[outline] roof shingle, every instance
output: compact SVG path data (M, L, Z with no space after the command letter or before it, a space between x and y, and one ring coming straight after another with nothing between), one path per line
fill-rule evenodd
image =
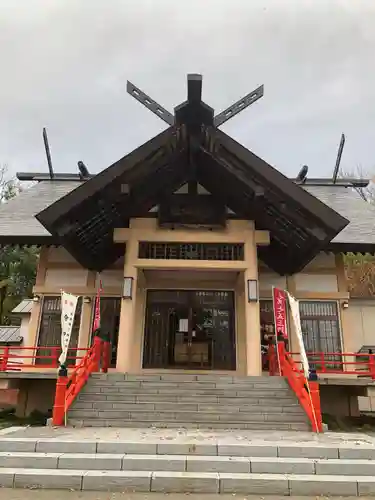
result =
M32 310L33 302L33 300L31 299L25 299L21 301L12 311L13 314L30 314Z
M21 343L23 339L21 335L20 334L20 327L16 326L0 326L0 344L17 344Z
M10 244L13 237L17 241L23 240L26 244L29 237L50 237L50 233L36 220L35 215L82 184L80 181L55 181L42 181L30 188L22 192L19 196L0 206L0 239L9 239ZM317 186L305 184L304 189L351 222L333 239L332 243L362 244L375 245L375 206L365 202L354 189L338 185Z
M43 181L25 190L15 197L0 206L0 237L8 237L25 238L25 244L28 237L47 237L52 235L36 220L35 215L48 206L64 196L80 185L82 182L60 181Z
M363 244L375 244L375 206L369 203L366 203L354 189L338 185L326 186L313 186L305 185L304 188L334 210L350 221L348 225L332 240L332 243Z

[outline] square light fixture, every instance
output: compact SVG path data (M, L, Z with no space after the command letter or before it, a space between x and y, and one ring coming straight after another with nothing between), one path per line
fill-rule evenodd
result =
M123 285L123 289L122 296L124 299L132 299L133 287L133 277L124 277Z
M247 280L247 288L248 302L257 302L259 297L258 296L258 281L253 279L249 280Z

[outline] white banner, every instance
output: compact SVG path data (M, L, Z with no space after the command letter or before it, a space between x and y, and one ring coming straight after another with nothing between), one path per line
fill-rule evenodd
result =
M305 376L308 381L309 375L309 364L304 345L301 324L299 308L299 302L291 295L287 292L291 313L293 320L295 330L299 345L300 353L303 369Z
M60 365L65 364L71 336L74 319L78 300L78 296L73 295L62 291L61 298L61 344L62 352L59 358Z

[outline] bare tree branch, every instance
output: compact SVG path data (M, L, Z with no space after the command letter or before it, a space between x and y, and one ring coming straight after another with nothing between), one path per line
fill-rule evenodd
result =
M375 185L371 180L369 184L366 188L358 187L353 188L361 197L365 201L371 203L375 203ZM368 172L364 171L362 167L358 165L353 171L340 171L339 176L341 178L358 178L362 179L369 178L371 179L374 176L369 174Z

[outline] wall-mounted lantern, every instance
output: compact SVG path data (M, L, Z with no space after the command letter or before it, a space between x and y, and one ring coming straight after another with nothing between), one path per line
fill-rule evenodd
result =
M248 302L257 302L259 298L258 295L258 281L253 279L249 280L247 280L247 290Z
M132 299L133 289L133 277L124 277L123 284L123 288L122 297L125 299Z

